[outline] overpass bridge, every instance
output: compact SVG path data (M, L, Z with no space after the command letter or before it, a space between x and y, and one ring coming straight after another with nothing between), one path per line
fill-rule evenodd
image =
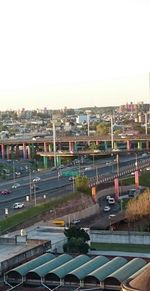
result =
M47 164L47 159L54 159L54 155L60 158L63 157L70 157L79 155L90 155L99 156L111 154L113 152L119 153L126 152L150 151L150 135L144 135L126 136L123 138L120 136L113 136L113 151L112 148L112 141L110 135L104 136L97 135L95 136L77 136L79 137L72 136L68 136L56 137L54 141L52 137L47 137L27 138L18 138L0 139L0 158L5 159L17 159L21 158L28 159L32 159L38 156L42 156L45 168ZM96 146L97 150L89 150L89 146ZM55 141L55 150L54 147L54 143Z

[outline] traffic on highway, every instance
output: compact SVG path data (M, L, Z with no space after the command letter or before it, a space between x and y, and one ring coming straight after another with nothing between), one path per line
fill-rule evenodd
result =
M29 174L25 176L16 175L10 180L1 182L0 187L0 216L4 216L6 207L8 209L8 213L12 213L17 210L21 210L32 205L36 205L34 202L40 199L44 201L46 199L58 195L58 196L68 192L74 191L74 177L70 176L65 176L62 174L66 171L71 172L75 171L79 173L79 175L86 175L89 179L89 184L94 182L101 183L111 179L113 180L116 175L124 176L133 174L138 167L139 170L145 169L149 169L150 163L150 156L148 153L146 156L139 155L139 156L135 155L117 156L113 156L93 161L89 164L81 163L74 165L65 166L63 165L56 169L55 168L39 171L29 171ZM104 211L108 213L114 201L110 199L110 203L109 203ZM13 207L14 203L23 203L23 207Z

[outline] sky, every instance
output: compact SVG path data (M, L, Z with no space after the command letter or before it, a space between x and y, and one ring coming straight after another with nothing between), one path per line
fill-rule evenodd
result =
M150 103L150 89L149 85L150 59L150 19L149 15L150 7L150 0L12 0L0 0L0 110L21 109L34 109L47 107L49 109L61 109L65 107L72 108L97 106L98 107L118 105L124 104L130 102L136 103L142 101L145 103Z

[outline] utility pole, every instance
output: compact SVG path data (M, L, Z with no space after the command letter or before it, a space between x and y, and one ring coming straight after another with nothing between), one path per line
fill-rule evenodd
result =
M54 160L54 167L58 166L57 165L56 160L56 134L55 123L53 120L53 146Z
M113 116L111 116L111 148L113 151L114 145L113 132Z
M145 113L145 132L146 136L148 133L147 120L147 113Z
M16 181L15 176L15 164L13 159L13 177L14 185Z
M31 167L29 167L29 180L30 194L30 202L32 198L32 188L31 190L32 182L31 178L32 180L31 175Z
M34 202L36 208L37 203L36 190L36 184L33 185L34 193Z

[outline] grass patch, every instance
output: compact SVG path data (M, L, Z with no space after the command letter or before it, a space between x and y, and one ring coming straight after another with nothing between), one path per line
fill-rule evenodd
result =
M126 244L115 244L111 243L113 244L107 243L91 243L91 248L93 248L97 250L98 252L98 250L105 251L116 251L131 252L146 253L150 253L150 246L148 245L142 245L128 244L130 245Z
M150 187L150 174L148 173L142 173L139 177L139 181L141 186ZM135 183L135 178L133 177L129 177L131 178L123 179L121 180L120 183L121 186L132 185Z
M81 194L82 193L76 192L68 194L60 198L56 198L56 199L53 198L47 202L36 206L37 207L33 207L26 209L23 211L19 213L17 213L13 215L3 219L0 222L0 231L3 233L7 231L9 231L13 228L26 222L37 216L45 213L50 210L54 209L59 206L69 201L75 197L79 196L80 198Z

